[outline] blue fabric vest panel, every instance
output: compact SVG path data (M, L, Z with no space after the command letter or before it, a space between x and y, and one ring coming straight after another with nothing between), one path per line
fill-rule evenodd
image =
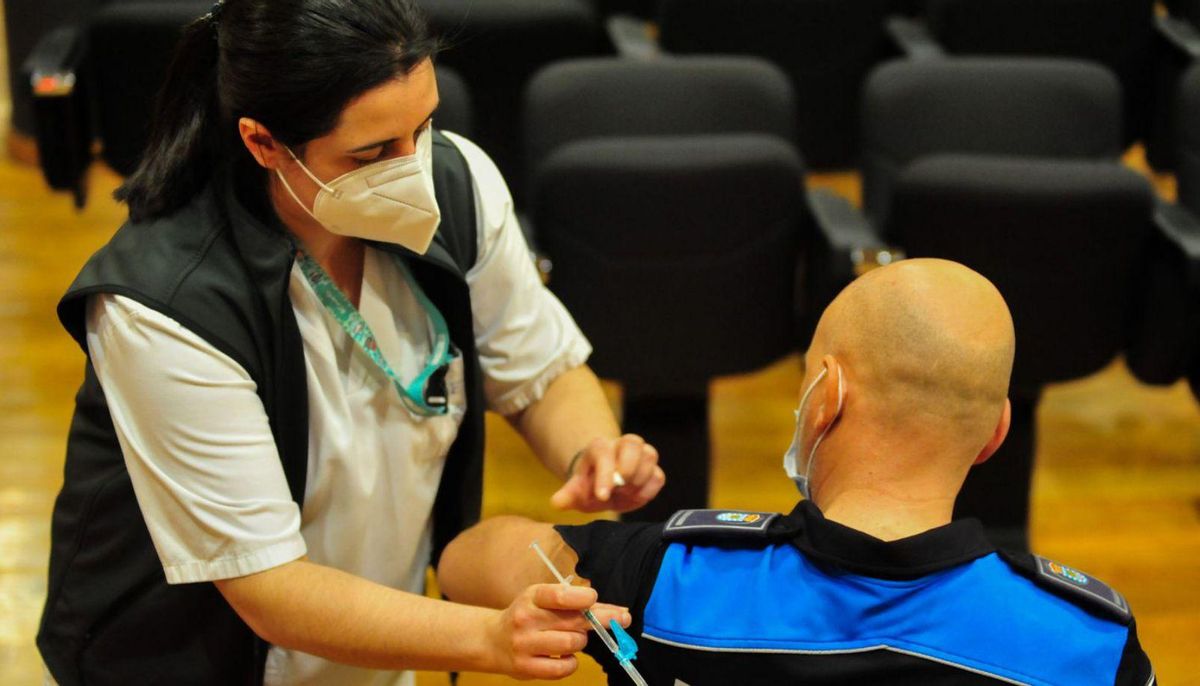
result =
M790 544L759 549L738 550L674 543L668 547L644 615L644 635L702 650L831 653L887 648L1023 683L1051 686L1113 684L1129 628L1093 615L1016 574L994 553L948 570L909 581L894 581L854 575L818 565Z

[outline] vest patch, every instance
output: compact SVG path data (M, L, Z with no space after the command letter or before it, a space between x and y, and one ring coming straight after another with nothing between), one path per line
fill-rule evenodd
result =
M1125 620L1129 619L1131 614L1128 604L1120 593L1100 581L1077 570L1039 556L1033 555L1037 568L1037 581L1042 584L1065 590L1070 594L1092 605L1098 604L1104 609Z
M781 515L777 513L755 512L750 511L706 509L707 510L680 510L671 517L664 528L663 537L667 541L707 538L765 539L771 523Z

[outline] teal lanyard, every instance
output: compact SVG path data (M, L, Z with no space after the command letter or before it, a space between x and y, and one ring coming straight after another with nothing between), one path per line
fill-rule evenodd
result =
M302 272L323 305L355 343L389 379L410 411L424 417L444 415L448 412L448 396L445 377L453 357L446 323L440 312L416 282L406 264L397 256L395 261L410 289L426 313L433 329L431 349L422 372L407 386L393 370L380 351L374 334L365 320L316 260L301 250L297 250L297 259Z

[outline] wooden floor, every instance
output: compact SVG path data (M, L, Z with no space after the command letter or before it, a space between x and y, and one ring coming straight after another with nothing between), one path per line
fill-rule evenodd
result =
M1200 685L1200 412L1185 386L1157 390L1137 384L1118 362L1092 378L1050 388L1041 407L1033 519L1034 548L1113 583L1127 595L1139 619L1142 640L1168 686ZM60 484L65 435L84 357L56 322L53 305L87 255L102 244L125 215L108 197L117 179L100 169L91 181L92 198L86 210L77 214L67 197L47 193L36 170L0 159L0 419L0 685L40 684L40 661L32 643L45 591L50 511ZM758 373L713 383L715 505L785 510L793 505L794 489L780 470L780 456L788 442L801 371L796 355ZM508 428L490 417L485 507L488 514L509 512L562 521L546 502L555 485ZM815 178L854 198L858 184L851 175ZM565 684L601 684L599 672L589 663ZM506 679L468 674L460 683L467 685L509 683ZM423 686L448 683L444 675L422 675Z

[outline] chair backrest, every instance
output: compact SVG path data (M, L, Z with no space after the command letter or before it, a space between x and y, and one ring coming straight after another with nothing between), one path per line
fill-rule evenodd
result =
M1180 81L1176 96L1175 113L1176 144L1175 148L1176 176L1178 184L1178 201L1200 217L1200 63L1191 67Z
M447 130L472 139L474 133L474 119L471 95L465 82L457 71L450 67L438 65L435 70L439 95L439 105L434 114L434 123L438 129Z
M998 286L1013 313L1017 341L1012 386L1028 395L1047 383L1077 378L1096 372L1123 351L1133 316L1131 305L1144 268L1154 194L1145 178L1115 162L1040 160L950 155L928 157L909 166L899 178L889 223L892 234L900 240L910 257L939 257L958 261L980 272Z
M952 53L979 54L1051 55L1092 59L1118 69L1124 67L1129 59L1147 48L1151 32L1155 0L926 0L925 12L931 29L942 44Z
M887 55L888 45L883 27L887 14L894 9L895 0L663 0L659 13L662 47L671 53L740 54L762 57L779 65L791 77L797 93L800 147L807 164L815 168L850 167L856 162L858 101L862 83L869 69Z
M519 114L521 93L530 76L544 65L563 59L601 54L610 50L600 21L592 5L584 0L420 0L436 33L442 37L445 49L438 55L438 63L452 67L460 73L470 90L474 105L475 140L495 160L515 194L520 195L520 137Z
M607 138L579 141L557 149L542 167L533 208L540 244L556 265L551 284L596 349L590 362L600 375L638 384L641 389L668 392L692 388L714 376L753 370L793 350L796 342L792 302L802 223L806 215L802 202L803 167L791 144L777 138L752 134L718 136Z
M525 155L529 175L536 174L537 167L552 151L568 143L584 139L613 136L682 135L728 133L764 133L792 142L795 138L794 98L787 77L776 67L767 62L751 58L727 57L698 57L643 62L610 58L573 60L552 65L538 73L530 83L525 97Z
M92 95L97 104L98 133L103 145L103 159L118 173L128 175L136 169L146 144L154 103L165 76L184 26L208 11L212 4L206 0L139 0L109 3L98 9L91 22L89 31L91 66L90 74L96 78Z
M658 0L591 0L601 16L608 16L620 14L652 19L657 9Z
M863 95L863 176L865 209L877 220L885 220L895 177L911 162L928 154L961 153L1060 158L1116 158L1121 152L1120 86L1110 72L1096 65L1075 60L998 58L965 58L928 61L895 60L876 69L869 77Z
M926 12L932 32L950 53L966 55L1037 55L1081 58L1099 62L1117 73L1124 88L1126 115L1126 138L1131 141L1145 133L1150 113L1148 105L1152 90L1151 57L1155 0L927 0Z
M1197 26L1200 26L1200 0L1164 0L1163 4L1168 9L1169 13L1177 17L1185 19Z

